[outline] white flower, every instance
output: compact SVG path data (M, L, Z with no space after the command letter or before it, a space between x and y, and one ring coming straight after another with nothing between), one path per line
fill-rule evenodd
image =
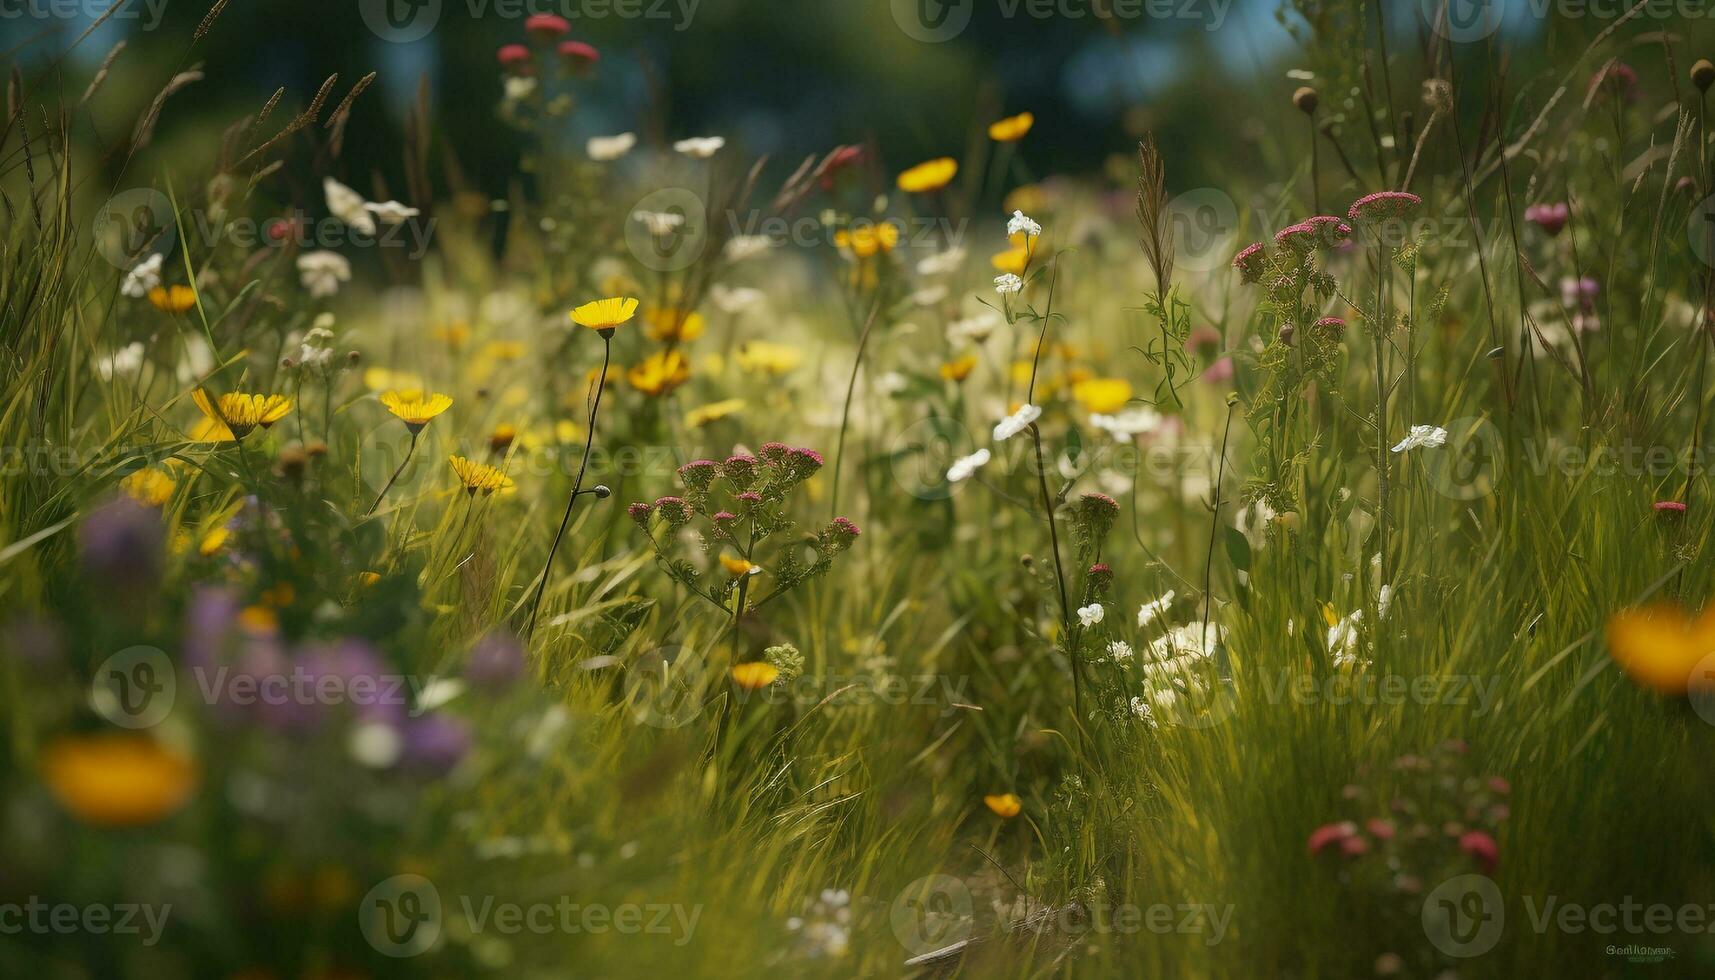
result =
M1153 715L1152 706L1147 698L1139 696L1133 696L1130 700L1130 708L1134 716L1145 722L1152 728L1156 725Z
M616 135L590 138L587 142L587 152L591 159L600 162L606 162L618 159L626 154L635 146L636 138L634 133L627 132Z
M767 252L774 244L767 235L741 235L729 239L724 248L725 257L730 261L737 262Z
M715 284L710 291L710 297L715 306L723 312L729 314L741 313L759 304L766 298L766 294L761 290L748 287L729 287L722 284Z
M1108 653L1115 662L1130 662L1133 658L1134 652L1130 645L1122 640L1114 640L1108 644Z
M122 283L121 291L126 297L142 298L152 289L160 285L160 274L163 262L163 255L155 252L138 263L128 271Z
M1215 650L1224 637L1225 629L1217 625L1199 622L1171 628L1167 633L1150 644L1150 656L1160 664L1172 664L1181 658L1202 659L1212 657Z
M376 230L374 218L368 209L368 202L354 190L331 177L324 177L324 195L329 211L338 219L363 235L373 235Z
M1392 595L1392 585L1384 585L1380 588L1377 600L1377 614L1378 620L1385 617L1391 603Z
M685 219L682 214L670 212L657 212L640 210L632 213L633 219L644 225L652 236L663 237L680 227Z
M116 376L130 376L140 372L144 360L145 350L142 344L135 341L114 351L106 357L97 360L97 371L104 381L110 381Z
M909 379L898 371L890 371L883 374L877 381L877 388L882 394L893 395L902 392L909 387Z
M1356 610L1328 629L1326 643L1328 649L1333 656L1333 664L1337 667L1350 667L1359 664L1357 653L1359 638L1359 626L1362 616L1362 610Z
M419 209L410 207L394 200L380 203L368 203L364 206L384 225L396 226L411 218L417 217L420 213Z
M1042 413L1042 408L1029 404L1025 404L1015 412L1002 419L993 429L992 437L996 441L1004 441L1018 434L1040 417Z
M1448 433L1444 428L1427 425L1413 425L1405 438L1392 448L1393 452L1398 453L1421 447L1434 448L1444 446Z
M350 281L352 276L349 262L335 251L320 250L302 254L296 260L303 286L314 298L323 298L335 295L343 282Z
M926 277L949 274L958 270L964 262L967 254L965 250L956 246L921 260L917 266L918 273Z
M725 145L724 137L713 136L682 139L674 143L675 151L695 159L707 159L711 157Z
M955 345L966 342L979 344L987 340L999 323L998 314L991 310L986 310L971 317L959 319L949 323L946 332L949 342Z
M517 101L528 97L536 91L538 81L532 76L509 76L504 83L504 97L508 100Z
M1041 225L1025 215L1019 210L1015 210L1008 222L1007 233L1008 237L1023 232L1027 237L1034 238L1041 234Z
M949 483L958 483L970 478L976 470L990 462L991 454L985 447L970 455L959 458L949 467L946 476Z
M1150 433L1159 429L1163 421L1163 417L1153 409L1147 406L1136 406L1112 415L1092 413L1090 417L1091 426L1106 432L1116 439L1129 439L1141 434Z
M1010 273L1004 273L994 278L994 285L997 293L1004 295L1018 293L1023 289L1023 281L1018 275Z
M1137 624L1139 628L1145 628L1169 609L1176 596L1175 590L1169 590L1156 599L1142 605L1137 615Z
M946 298L948 293L947 287L942 284L936 284L918 290L911 294L910 300L913 305L924 307L932 307L938 304Z
M1102 622L1105 617L1105 608L1099 603L1094 603L1077 609L1076 613L1081 624L1086 628L1094 626Z

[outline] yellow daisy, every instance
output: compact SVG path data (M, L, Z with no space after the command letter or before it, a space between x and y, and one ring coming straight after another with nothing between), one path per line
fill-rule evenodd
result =
M777 667L764 661L755 661L733 665L731 669L732 679L737 685L747 691L754 691L767 687L777 679L780 673Z
M578 325L604 333L609 337L614 328L627 322L635 315L639 302L636 298L614 297L587 303L577 307L570 314L572 321Z
M165 506L177 486L171 476L159 470L145 468L136 471L121 480L121 486L131 497L148 506L157 507Z
M692 409L685 414L685 426L692 428L701 427L744 410L746 400L734 398L715 402Z
M978 358L974 355L968 354L954 360L942 364L939 369L941 377L945 380L957 382L963 382L968 378L978 364Z
M762 373L777 376L793 370L802 361L802 354L799 349L790 345L760 341L751 341L741 346L736 356L741 369L747 372Z
M107 732L89 735L59 737L42 752L40 772L51 794L67 812L86 824L103 827L131 827L155 823L181 808L190 798L199 780L195 761L138 733Z
M147 294L149 301L159 310L176 315L184 313L197 303L197 295L194 289L186 285L174 285L170 286L157 286L150 289Z
M897 244L899 236L899 226L891 221L875 223L865 221L854 225L848 229L840 229L835 233L834 240L836 246L851 253L857 259L867 259L876 255L891 252Z
M944 188L956 175L958 168L957 162L948 156L919 164L901 173L897 179L897 185L901 190L912 193L932 192Z
M1016 816L1022 809L1022 801L1017 795L1010 793L1005 794L985 795L983 799L986 806L993 812L1004 819L1009 819Z
M689 361L680 352L663 350L655 353L627 371L627 379L634 388L651 396L659 396L667 394L690 379Z
M193 400L207 418L223 424L235 439L241 440L257 427L266 429L290 412L292 405L290 398L280 395L229 393L218 396L218 400L211 398L205 390L199 387L193 391Z
M645 313L649 337L655 341L683 343L695 340L705 332L705 322L701 313L665 308L652 308Z
M480 493L485 496L501 491L511 490L515 483L499 469L461 456L449 456L449 462L458 478L468 493L473 495Z
M1034 116L1029 112L1025 112L999 120L988 127L988 134L991 139L1000 142L1015 142L1023 138L1033 126Z
M1111 414L1119 411L1127 405L1133 396L1133 388L1127 380L1116 378L1092 378L1075 382L1071 393L1085 410L1093 414Z
M402 420L413 433L417 433L434 418L452 406L452 397L439 393L426 393L420 390L410 389L401 390L397 389L381 392L378 400L394 415Z

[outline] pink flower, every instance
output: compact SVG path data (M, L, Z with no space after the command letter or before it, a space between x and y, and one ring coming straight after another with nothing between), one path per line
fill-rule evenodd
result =
M591 45L582 41L566 40L559 44L557 50L559 57L576 72L585 73L596 65L600 59L599 51Z
M1488 781L1488 785L1491 791L1503 795L1510 794L1511 789L1509 781L1502 777L1498 776L1493 776Z
M532 15L526 18L524 25L525 31L534 37L544 40L550 40L568 33L570 29L570 24L565 18L552 14L543 13Z
M1203 324L1193 328L1188 334L1184 349L1191 351L1197 351L1205 349L1219 350L1223 339L1219 330L1207 324Z
M497 59L502 66L509 70L521 71L526 70L531 60L530 50L522 44L509 44L500 48L497 53Z
M1638 96L1638 76L1630 66L1622 62L1613 61L1596 72L1592 77L1588 93L1592 98L1600 91L1605 94L1615 95L1633 102Z
M1395 834L1395 826L1391 821L1381 818L1372 818L1366 822L1366 828L1370 834L1380 840L1388 840L1393 838Z
M1526 210L1525 219L1541 228L1549 236L1557 236L1567 223L1570 215L1569 206L1563 203L1530 205Z
M1321 825L1308 836L1308 851L1313 855L1319 854L1331 847L1342 846L1344 841L1356 835L1358 831L1356 825L1349 821Z
M1213 384L1220 384L1230 381L1234 375L1234 367L1231 357L1222 357L1209 365L1202 374L1202 381Z
M1238 270L1244 283L1254 283L1260 280L1266 258L1263 242L1256 242L1242 249L1233 259L1232 266Z
M1668 500L1656 501L1653 507L1657 514L1667 517L1679 517L1684 515L1688 507L1684 502Z
M1486 873L1493 873L1498 866L1498 845L1490 835L1480 830L1472 830L1459 837L1458 843L1461 850L1473 858Z
M1373 222L1409 216L1422 206L1421 198L1410 192L1384 191L1364 196L1352 204L1348 211L1348 219L1355 222Z

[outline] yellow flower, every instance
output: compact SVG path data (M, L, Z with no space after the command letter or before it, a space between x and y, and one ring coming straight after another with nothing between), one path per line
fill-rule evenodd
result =
M988 134L991 139L1000 142L1015 142L1023 138L1033 126L1034 116L1028 111L1000 120L988 126Z
M958 168L957 162L948 156L919 164L901 173L897 179L897 185L901 190L912 193L932 192L944 188L956 175Z
M365 386L372 391L380 391L390 389L422 389L424 385L422 380L417 374L402 372L380 367L371 367L364 370L363 378Z
M763 661L756 661L733 665L731 675L734 682L744 690L753 691L769 686L779 677L779 669L773 665Z
M356 576L356 580L359 586L363 588L369 588L381 581L382 577L380 573L373 571L362 571Z
M435 338L446 342L448 346L456 350L462 348L468 341L472 332L468 324L461 320L455 320L445 325L436 327L432 330L432 334Z
M449 456L449 462L458 478L468 493L474 495L478 493L487 496L499 491L506 491L514 488L514 482L500 470L492 466L471 460L461 456Z
M495 360L517 360L523 357L525 353L525 346L521 341L513 340L494 340L485 345L482 352L485 357Z
M983 799L986 806L997 815L1005 819L1009 819L1016 816L1021 810L1021 800L1017 795L1010 793L992 795L985 795Z
M210 557L218 553L230 536L230 531L226 526L222 525L213 528L204 535L198 544L198 553L205 557Z
M1622 610L1609 619L1606 630L1610 656L1633 681L1667 695L1686 694L1701 661L1715 652L1715 604L1693 619L1677 607L1663 604ZM1708 687L1708 680L1699 677L1699 688Z
M580 326L599 331L609 332L632 319L638 306L638 300L634 298L613 297L587 303L575 308L570 315L573 322Z
M661 350L627 371L627 379L634 388L651 396L659 396L667 394L690 379L689 361L681 352Z
M213 400L204 389L199 387L193 390L193 400L206 417L224 425L235 439L242 439L257 427L267 428L287 414L293 406L290 399L280 395L226 393Z
M687 427L694 428L703 426L741 411L747 403L742 399L726 399L692 409L686 413L684 421Z
M1015 246L992 256L991 263L997 271L1019 275L1023 274L1028 264L1030 257L1030 250L1022 246Z
M62 807L84 823L102 827L133 827L157 822L181 808L191 796L199 779L195 761L137 733L106 732L92 735L59 737L44 750L41 761L42 777L49 790Z
M741 346L736 356L742 370L778 376L794 369L801 362L802 356L798 348L789 345L760 341L751 341Z
M206 417L199 420L192 430L190 436L191 441L200 443L207 442L227 442L234 441L234 437L228 426L216 419Z
M157 286L150 289L147 295L150 302L159 310L175 315L184 313L197 303L197 293L188 285L173 285L171 286Z
M941 377L945 380L957 382L962 382L968 378L978 363L978 358L972 354L968 354L949 362L943 363L939 369Z
M490 450L496 453L504 453L516 441L518 434L515 426L508 424L502 424L495 427L490 436L489 442Z
M171 476L159 470L144 468L126 476L121 482L121 486L131 497L148 506L157 507L164 506L171 497L176 487L176 483Z
M1085 410L1093 414L1111 414L1119 411L1127 405L1133 396L1133 388L1127 380L1116 378L1092 378L1075 382L1071 393Z
M702 314L692 311L684 311L668 308L652 308L644 314L648 325L648 334L651 339L662 342L674 342L681 343L693 341L704 333L705 323Z
M1034 214L1038 212L1048 210L1048 200L1046 194L1038 184L1027 184L1014 189L1003 200L1003 211L1009 214L1014 211L1022 211L1027 214Z
M396 390L383 391L379 396L379 401L394 415L402 420L414 433L418 432L434 418L448 409L453 403L452 397L439 393L428 393L416 389Z
M740 578L747 575L759 574L762 570L760 566L754 564L744 558L722 554L719 559L720 563L725 571L734 578Z
M892 221L874 222L864 221L835 232L834 241L837 247L848 251L857 259L867 259L879 253L885 254L892 251L897 244L899 236L899 226Z

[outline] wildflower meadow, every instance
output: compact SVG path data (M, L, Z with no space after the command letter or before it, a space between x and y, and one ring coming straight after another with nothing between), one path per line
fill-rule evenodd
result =
M1493 0L656 2L652 0L53 3L0 3L8 72L0 179L0 976L57 978L676 977L1686 977L1715 975L1715 417L1714 9L1696 0Z

